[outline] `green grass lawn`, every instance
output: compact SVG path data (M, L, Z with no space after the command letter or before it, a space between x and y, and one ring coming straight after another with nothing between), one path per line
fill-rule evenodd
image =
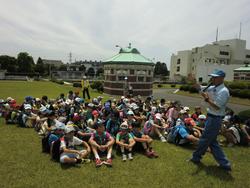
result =
M0 99L5 99L10 96L15 99L16 99L18 103L22 103L24 101L24 97L27 96L31 95L31 96L40 98L44 95L46 95L50 98L54 98L53 99L57 98L60 94L60 93L64 93L66 98L68 92L71 90L74 92L76 91L80 91L80 95L82 98L82 95L81 88L75 88L71 86L73 85L60 85L52 82L42 81L35 81L31 82L21 81L0 81ZM90 89L91 94L91 98L96 97L101 94ZM108 97L108 95L102 94L103 95L105 101Z
M216 163L210 153L206 154L203 160L203 165L198 167L185 161L192 155L193 148L184 148L169 144L156 141L152 144L160 156L158 159L149 159L140 154L136 154L133 161L122 162L120 157L114 153L113 167L108 169L105 165L96 170L94 163L84 164L73 166L62 166L55 162L51 161L50 156L41 152L41 141L39 137L33 129L18 128L14 125L5 125L2 117L0 120L0 158L1 163L0 168L0 188L15 187L91 187L95 188L100 187L192 187L250 187L249 171L250 167L250 148L243 147L223 148L227 156L232 163L233 170L231 174L226 173L216 167ZM4 98L11 96L18 99L18 101L22 101L24 95L41 96L46 93L49 97L55 97L61 92L67 91L72 88L68 86L63 86L48 82L37 82L29 83L17 82L7 89L3 87L9 85L0 81L0 98ZM6 92L11 90L11 93Z

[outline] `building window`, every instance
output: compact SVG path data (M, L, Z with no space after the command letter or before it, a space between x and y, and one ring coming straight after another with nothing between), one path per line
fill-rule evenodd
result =
M138 82L144 82L144 77L138 77Z
M250 58L250 54L249 56L247 53L246 58Z
M114 74L114 69L111 69L110 72L110 74Z
M220 51L220 55L224 55L228 56L229 54L229 52L225 51Z
M134 70L130 70L130 75L134 75Z
M180 64L181 63L181 59L177 59L177 64Z
M202 77L198 77L200 78L198 79L201 84L203 80L203 78Z
M179 72L180 71L180 67L178 66L176 71Z
M118 76L118 81L124 81L125 80L125 76Z
M148 74L149 75L151 75L151 71L149 69Z

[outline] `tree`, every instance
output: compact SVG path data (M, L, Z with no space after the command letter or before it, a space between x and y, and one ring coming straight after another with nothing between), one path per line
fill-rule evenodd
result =
M169 75L169 72L165 63L162 63L158 61L155 66L154 73L154 75L165 76Z
M99 75L104 73L104 72L103 68L99 68L96 73L96 76L100 76Z
M36 70L34 71L40 73L40 75L45 75L46 69L46 68L41 58L39 57L36 64L34 69Z
M60 71L67 71L67 65L61 65L59 68Z
M86 67L83 65L82 64L79 68L79 71L84 71L85 72L86 71Z
M17 59L18 69L21 72L31 73L34 72L34 68L35 66L34 61L32 56L31 56L26 52L20 52L18 55Z
M17 63L17 59L14 57L9 56L5 55L1 55L3 56L0 56L0 68L8 71L9 72L17 72L18 68Z
M95 74L94 68L92 67L90 67L87 72L88 77L89 76L92 76L92 78Z

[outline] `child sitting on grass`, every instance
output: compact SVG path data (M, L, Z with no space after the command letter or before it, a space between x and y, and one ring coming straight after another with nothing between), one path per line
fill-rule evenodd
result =
M60 156L60 162L64 164L70 164L81 163L85 160L82 160L87 157L87 156L90 152L90 148L88 144L84 141L83 141L78 138L74 136L75 132L75 130L73 126L67 126L65 129L65 136L61 138L61 140L60 149L62 153ZM80 151L75 149L75 145L76 147L78 145L84 145L82 146L86 148L86 150L82 150Z
M134 140L132 135L129 132L129 130L127 122L125 120L120 126L120 130L121 130L116 136L116 143L120 148L122 155L122 160L125 161L127 160L127 157L126 152L128 152L128 159L131 160L133 159L132 155L132 151L133 147L135 144L135 140Z
M136 143L134 147L134 150L140 151L143 150L145 155L150 158L154 158L153 157L157 158L158 156L158 154L154 151L152 149L151 145L153 141L154 140L147 135L143 134L142 130L141 129L141 124L138 122L133 122L132 125L132 130L131 132Z
M114 143L114 139L112 137L109 133L105 131L105 128L103 122L97 121L94 125L95 130L96 128L96 133L92 133L92 135L89 141L90 144L95 157L95 161L96 167L100 167L103 164L105 164L110 167L112 166L112 161L111 157L112 153L112 148ZM101 161L100 156L98 155L105 154L107 153L107 160L105 161Z

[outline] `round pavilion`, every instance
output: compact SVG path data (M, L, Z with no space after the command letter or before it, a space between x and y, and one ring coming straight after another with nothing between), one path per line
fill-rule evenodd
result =
M128 48L121 48L118 54L103 62L104 68L104 92L111 95L127 95L132 90L133 95L149 96L152 95L153 74L154 64L151 60L141 55L139 51L135 48L131 48L130 44Z

